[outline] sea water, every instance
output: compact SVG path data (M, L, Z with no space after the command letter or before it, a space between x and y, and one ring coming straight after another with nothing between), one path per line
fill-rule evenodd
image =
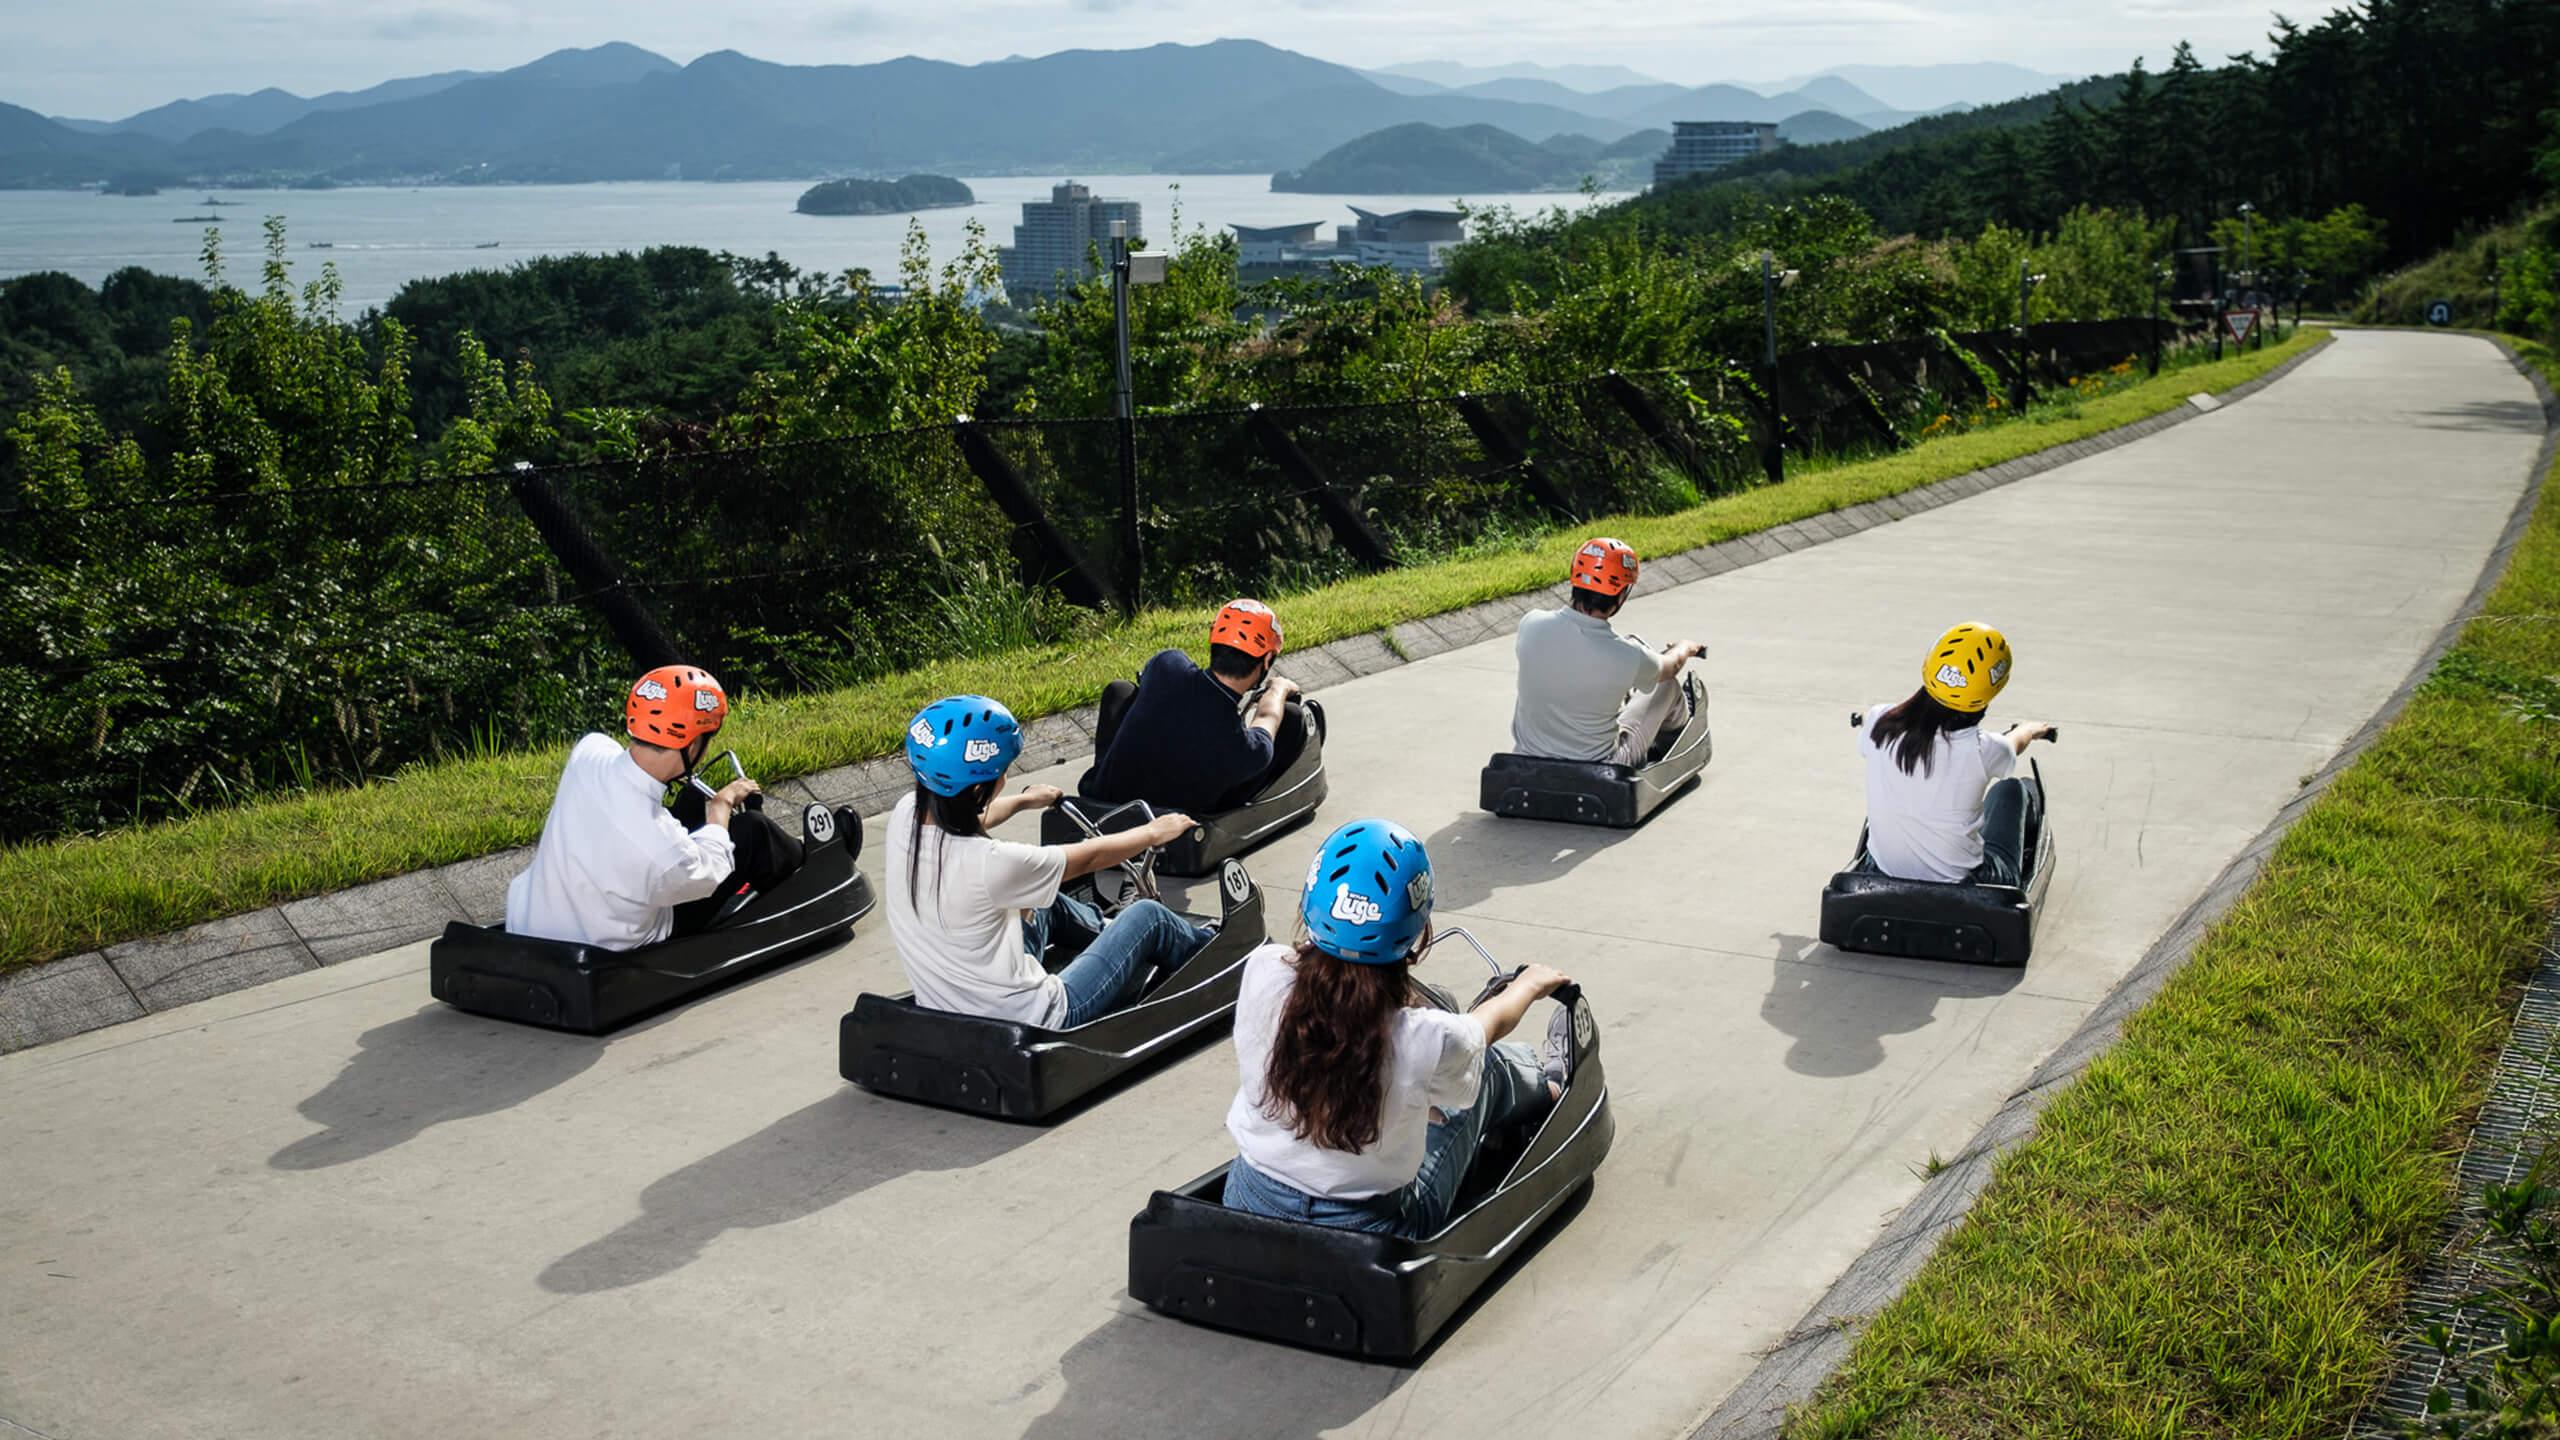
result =
M905 216L805 216L793 209L807 182L661 182L267 191L172 189L147 197L106 196L88 192L0 190L0 277L57 269L93 284L124 266L200 278L205 226L185 217L216 215L232 283L256 284L265 216L285 217L293 278L300 285L334 264L343 287L342 309L349 318L386 302L408 281L547 256L681 245L760 256L773 252L802 269L828 273L867 268L879 283L894 282L910 218L922 224L937 265L958 255L969 222L984 225L991 244L1010 244L1022 201L1046 198L1060 176L967 178L978 203ZM1149 242L1164 244L1178 203L1184 230L1322 222L1328 240L1335 225L1352 222L1350 205L1385 214L1401 209L1508 206L1524 213L1591 203L1579 193L1356 196L1272 193L1264 175L1079 175L1097 196L1140 201Z

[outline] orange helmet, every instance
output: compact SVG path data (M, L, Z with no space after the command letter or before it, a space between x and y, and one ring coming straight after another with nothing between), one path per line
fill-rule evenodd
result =
M1276 654L1282 649L1282 631L1275 614L1263 603L1248 597L1229 601L1220 611L1213 624L1211 639L1213 644L1226 645L1258 659Z
M696 667L678 664L656 667L640 677L626 696L626 729L632 738L665 748L680 749L696 739L712 735L724 724L728 709L728 699L718 682L707 672Z
M1635 551L1624 542L1614 538L1602 537L1587 541L1576 553L1571 574L1571 586L1606 596L1619 596L1627 592L1636 581L1640 567Z

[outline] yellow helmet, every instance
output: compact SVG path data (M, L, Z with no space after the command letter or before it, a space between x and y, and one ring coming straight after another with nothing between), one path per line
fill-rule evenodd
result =
M1968 714L1983 712L2007 682L2012 666L2012 651L2001 631L1987 625L1967 621L1951 628L1936 642L1924 663L1923 688L1930 697L1951 710Z

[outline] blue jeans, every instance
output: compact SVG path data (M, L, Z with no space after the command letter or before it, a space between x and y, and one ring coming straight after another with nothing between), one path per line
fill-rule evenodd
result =
M1362 1199L1338 1199L1308 1194L1255 1170L1240 1157L1229 1168L1223 1195L1224 1205L1248 1213L1332 1227L1417 1238L1433 1234L1449 1221L1461 1186L1474 1163L1486 1131L1535 1119L1552 1104L1538 1058L1524 1046L1503 1042L1488 1048L1477 1103L1429 1126L1423 1159L1417 1176L1401 1189Z
M1150 972L1158 967L1171 970L1200 949L1212 935L1154 900L1139 900L1105 923L1093 905L1062 893L1048 908L1024 917L1025 946L1034 957L1044 957L1052 940L1079 953L1059 974L1069 1001L1064 1027L1086 1024L1133 1000Z

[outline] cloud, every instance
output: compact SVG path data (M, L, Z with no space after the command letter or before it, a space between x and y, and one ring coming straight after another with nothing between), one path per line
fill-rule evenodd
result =
M896 15L872 5L853 5L830 10L813 18L813 28L826 34L856 36L875 34L899 28L901 21Z
M1109 14L1127 10L1135 4L1137 0L1069 0L1073 9L1083 12L1094 14Z
M419 8L374 19L365 26L365 31L375 38L392 41L408 41L490 33L500 28L496 18L486 13L452 8Z

